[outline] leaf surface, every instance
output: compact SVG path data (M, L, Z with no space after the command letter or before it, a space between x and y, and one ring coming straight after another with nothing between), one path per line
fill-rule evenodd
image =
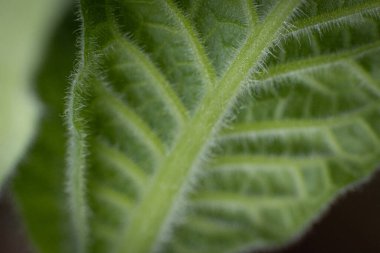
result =
M65 192L65 159L66 137L64 121L64 98L69 84L68 79L74 66L75 52L75 36L73 32L76 28L77 24L72 13L68 12L66 19L57 28L46 50L46 57L43 61L36 75L36 91L44 108L41 119L40 130L37 135L35 142L26 155L20 162L12 182L12 187L15 204L22 220L32 248L33 252L48 253L64 253L73 251L70 227L67 222L69 218L68 214L67 199Z
M209 1L152 1L82 0L81 7L84 26L81 63L70 92L67 117L70 134L68 177L69 201L77 252L232 252L277 245L295 236L346 186L365 178L380 163L379 70L379 1Z

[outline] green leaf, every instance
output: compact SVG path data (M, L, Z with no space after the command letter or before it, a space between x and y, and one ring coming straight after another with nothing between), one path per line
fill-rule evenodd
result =
M380 124L379 1L303 1L299 0L239 1L101 0L82 0L81 7L83 26L81 61L69 94L67 109L67 123L70 135L68 154L67 188L76 252L239 252L251 249L278 245L296 236L347 186L365 179L380 163Z
M25 157L20 162L12 182L12 188L16 206L23 221L34 252L47 253L61 253L72 252L72 246L68 221L67 198L64 191L66 138L64 120L64 97L68 88L68 80L74 64L75 54L75 37L73 32L78 24L74 20L74 16L71 12L66 21L60 24L46 50L46 58L42 63L35 80L37 93L44 107L41 119L40 130L37 135L35 143Z
M377 19L380 3L376 1L325 2L321 1L265 1L261 2L240 1L193 1L186 3L158 1L81 1L84 24L83 61L71 90L68 120L71 137L68 184L73 223L79 252L230 252L279 244L298 233L343 187L368 175L379 162L379 81L378 70L379 28Z
M57 0L53 1L47 0L25 1L21 0L7 1L0 1L0 28L1 32L0 51L0 82L1 86L0 101L0 187L15 167L17 163L22 157L29 143L34 135L39 113L40 106L36 100L31 88L36 71L43 53L44 46L49 36L49 32L60 15L60 11L64 8L66 1L61 1Z

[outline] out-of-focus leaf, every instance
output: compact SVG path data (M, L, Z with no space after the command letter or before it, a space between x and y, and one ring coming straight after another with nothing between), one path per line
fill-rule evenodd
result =
M36 78L36 90L43 106L41 125L34 144L19 165L13 180L13 191L16 205L23 221L28 235L35 251L41 253L65 253L72 252L70 240L71 237L67 228L68 220L68 208L66 202L64 179L65 175L65 155L66 139L64 121L64 100L75 57L75 31L78 25L73 14L71 13L55 32L54 38L50 42L47 48L47 57L43 62Z
M34 83L35 73L39 66L43 57L46 44L52 29L65 9L65 6L71 1L59 0L35 0L31 1L21 0L0 0L0 32L1 36L0 41L0 186L14 168L24 153L35 132L37 125L38 117L41 107L37 101L34 94L32 84Z

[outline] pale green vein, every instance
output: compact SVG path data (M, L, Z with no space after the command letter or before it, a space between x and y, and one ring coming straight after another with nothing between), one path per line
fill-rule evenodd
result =
M211 167L213 169L225 169L231 171L237 170L235 166L242 167L240 166L247 167L248 169L263 168L269 167L281 169L288 168L296 168L313 165L316 166L320 166L325 163L325 159L328 157L316 156L286 156L264 155L232 155L228 156L222 156L217 158L212 162Z
M114 241L117 236L117 233L112 225L104 224L103 224L98 221L93 227L94 235L96 238L97 239L103 240L106 241Z
M250 26L251 24L251 28L254 28L259 22L259 18L257 12L256 7L253 2L254 1L248 0L242 0L245 11L249 14L247 14L249 21Z
M295 73L299 74L298 73L306 71L317 70L323 67L327 67L345 60L357 58L370 53L380 50L380 41L375 42L371 43L348 50L345 50L340 52L311 57L310 58L293 61L286 63L281 64L270 67L267 71L258 73L254 76L259 80L265 80L272 79L284 76L290 76Z
M248 123L241 123L233 125L233 127L225 130L220 134L220 139L230 139L238 137L255 137L269 135L275 135L288 134L292 132L299 135L301 132L310 133L313 131L323 131L326 129L338 126L345 125L355 124L355 121L363 114L374 109L379 103L373 103L358 109L337 116L320 119L316 118L312 119L295 119L271 121L263 121Z
M305 95L305 101L304 103L302 117L306 118L310 118L312 116L310 112L311 112L311 108L313 100L313 94L309 92L306 94Z
M300 170L301 169L297 167L291 170L290 171L291 174L296 186L296 190L298 195L298 198L307 198L309 195L307 191L306 185Z
M135 183L140 193L144 188L148 180L148 177L141 168L140 168L124 154L119 150L103 143L99 141L95 145L97 151L97 155L106 162L113 165L114 170L115 169L123 175L131 179L133 183Z
M321 53L321 46L318 40L317 39L317 35L314 33L313 33L309 35L308 38L312 51L312 53L316 55L320 55Z
M344 150L342 146L340 145L331 129L326 129L325 133L324 131L325 137L330 147L334 152L337 155L345 158L349 157L349 154L345 151Z
M87 205L85 197L85 183L86 155L87 151L86 144L86 140L85 125L81 116L80 115L82 107L76 107L82 103L80 103L81 97L81 84L85 79L84 73L85 71L83 65L82 65L72 84L68 103L67 118L68 131L70 135L68 157L67 182L68 201L70 208L70 216L76 245L75 246L78 253L86 252L85 248L87 243L88 228L87 215Z
M291 100L288 95L287 97L279 99L279 100L274 111L274 119L278 120L282 119L286 111L287 106L288 104Z
M99 83L97 86L99 90L98 96L106 101L104 104L105 108L107 108L111 114L115 115L121 122L123 124L135 134L137 138L143 142L152 152L154 156L157 160L161 159L165 153L165 148L162 142L146 123L133 111L125 104L118 98L112 94L109 90Z
M242 23L242 22L234 20L233 20L223 17L218 16L218 15L214 10L210 8L210 10L209 14L213 16L213 17L217 23L228 24L226 25L236 26L238 28L244 28L248 26L247 22ZM248 9L247 11L249 11Z
M166 105L168 109L175 118L177 123L181 126L187 121L188 116L188 112L183 104L170 84L165 77L145 53L141 51L138 47L129 41L128 39L121 35L110 9L108 7L107 11L108 19L115 38L126 51L121 53L129 54L135 59L135 63L143 70L145 74L147 79L150 80L153 89L156 89L163 101Z
M335 187L331 179L333 177L331 177L327 163L323 163L322 165L321 163L321 173L323 177L324 181L325 185L326 183L326 188L327 190L331 190L335 188Z
M138 206L134 209L128 226L120 239L119 252L136 252L143 253L158 250L162 239L161 237L169 227L177 206L177 202L181 199L183 190L186 186L193 170L199 162L199 157L206 148L220 126L223 117L232 106L235 99L245 83L251 70L259 64L263 55L278 37L280 32L283 28L284 23L293 13L296 7L300 4L301 0L291 0L287 1L278 1L263 23L250 34L239 52L217 85L211 87L203 97L194 116L189 122L181 133L173 147L172 152L166 156L146 190L145 195ZM161 206L153 212L155 206Z
M334 24L338 25L344 22L350 22L352 17L358 15L362 16L366 14L370 14L376 11L379 11L380 7L380 2L377 0L373 0L351 6L340 8L331 12L322 14L308 18L299 20L293 23L294 29L290 32L299 32L313 28L321 29L321 27L330 25Z
M350 152L347 152L344 148L339 142L336 136L331 129L327 129L324 134L329 146L340 160L347 161L357 163L361 163L372 156L372 154L358 154ZM355 175L354 171L349 171L349 169L345 170L353 175ZM378 146L375 151L376 152L378 152Z
M380 83L373 78L363 67L356 62L354 61L347 61L346 65L351 69L355 76L356 77L361 81L363 86L364 86L370 91L378 97L380 97Z
M260 208L272 208L279 209L283 206L293 205L302 200L296 196L288 196L290 195L283 196L255 196L243 195L238 193L222 192L203 192L199 193L191 199L193 205L200 207L200 206L220 208L229 210L244 209L248 212L252 212L259 211Z
M336 92L331 89L327 87L320 82L316 79L310 76L301 74L299 75L297 75L296 79L300 80L305 86L307 86L315 91L317 91L326 96L331 96Z
M135 204L133 200L131 199L124 193L119 192L111 188L110 187L97 185L94 190L95 195L102 203L105 202L111 205L115 208L119 210L125 215L126 211L131 209Z
M362 161L371 157L371 154L359 154L347 152L344 148L339 142L336 136L333 131L333 129L325 129L324 134L329 146L333 150L336 155L341 157L348 161L358 162L362 162ZM352 120L352 124L358 126L363 130L365 131L367 135L373 142L374 148L374 152L379 152L379 138L376 134L364 119L363 119L359 117Z
M215 72L203 46L198 37L198 36L188 20L185 17L177 7L171 0L164 0L163 3L168 8L169 12L178 23L180 29L185 36L193 54L195 57L199 67L199 71L205 84L209 87L214 84L215 78Z
M142 65L142 69L144 69L148 75L149 78L152 84L153 82L152 88L156 88L159 92L162 98L162 101L166 103L169 110L175 117L177 122L182 126L187 122L188 118L188 112L183 104L169 83L162 74L155 66L145 54L141 52L138 48L131 43L124 39L122 43L128 52L132 53L136 58L136 64Z
M235 224L219 222L211 219L199 216L192 215L187 217L187 224L189 224L185 227L192 229L196 231L200 231L204 235L206 234L217 237L221 234L229 235L234 234L241 231L242 227L240 224Z
M166 31L173 34L177 34L179 31L180 30L176 30L175 27L171 27L165 24L156 23L148 22L143 22L144 26L150 27L158 30Z
M368 138L372 140L374 145L378 147L380 147L380 139L379 137L374 130L368 123L368 122L361 118L359 119L357 119L356 123L360 126L362 130L364 130L367 134Z
M285 170L290 172L297 186L297 190L299 194L299 197L306 197L307 193L305 185L300 172L300 168L312 166L322 168L327 165L325 161L330 157L324 156L286 156L264 155L232 155L228 156L222 156L215 159L212 163L210 167L213 171L224 173L229 172L240 171L242 170L247 173L261 171L267 171L272 170L283 171Z

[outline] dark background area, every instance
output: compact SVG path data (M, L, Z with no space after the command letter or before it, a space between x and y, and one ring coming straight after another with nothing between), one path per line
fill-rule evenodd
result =
M319 221L315 222L301 238L280 249L261 251L258 253L347 253L380 253L380 171L378 170L370 181L350 191L344 195L339 197L337 201L331 206ZM32 253L24 231L15 209L9 191L4 191L0 198L0 253Z

